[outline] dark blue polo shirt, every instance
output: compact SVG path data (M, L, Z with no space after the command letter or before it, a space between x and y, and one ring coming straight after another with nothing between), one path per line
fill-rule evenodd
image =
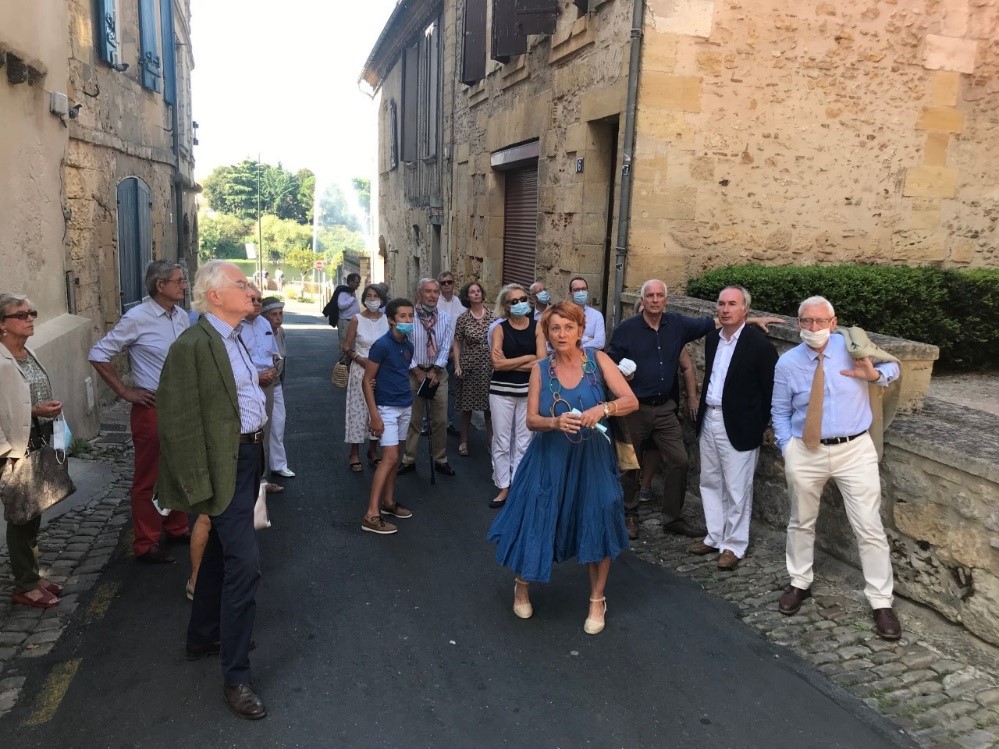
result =
M674 313L663 313L658 330L651 328L640 313L621 322L612 334L606 353L617 363L626 358L635 362L637 367L634 377L629 383L637 398L663 400L669 398L674 384L681 350L686 343L699 339L716 328L713 317L693 318Z
M409 367L413 357L414 346L407 336L401 342L395 338L391 329L372 344L367 359L380 365L375 377L375 397L376 405L383 406L408 407L413 404L413 396L409 380Z

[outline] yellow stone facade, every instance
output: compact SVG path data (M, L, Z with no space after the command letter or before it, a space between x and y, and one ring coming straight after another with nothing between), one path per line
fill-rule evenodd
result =
M843 262L929 264L957 267L999 266L999 62L999 0L900 0L784 3L773 0L645 0L633 170L633 187L624 288L634 290L650 276L682 288L687 278L708 269L736 263L803 264ZM504 65L489 61L485 80L471 87L453 81L461 56L463 0L437 3L447 20L444 41L442 184L442 261L463 278L479 277L494 292L502 269L504 175L489 164L492 153L536 138L540 142L537 274L561 297L572 275L587 277L593 298L608 311L613 302L614 256L621 183L632 0L605 0L587 15L565 0L554 35L530 37L528 52ZM408 202L395 173L382 168L379 201L382 235L412 265L427 267L426 247L412 238L414 226L427 237L428 209ZM400 96L398 63L380 87L383 101ZM387 278L399 274L389 255Z

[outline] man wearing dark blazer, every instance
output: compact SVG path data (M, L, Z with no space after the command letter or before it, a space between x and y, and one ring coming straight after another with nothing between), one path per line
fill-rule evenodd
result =
M721 551L717 565L720 570L733 571L745 554L748 544L752 505L753 479L764 432L769 421L777 352L765 334L755 327L745 325L752 297L742 286L728 286L720 292L717 303L718 319L722 327L709 333L705 340L705 372L697 421L701 464L700 487L707 530L704 540L690 545L689 552L702 555Z
M267 711L252 683L249 658L255 613L255 595L260 577L258 545L252 517L262 469L264 426L266 422L265 400L252 359L238 333L240 320L253 311L251 286L237 266L223 261L210 261L199 269L194 284L194 307L202 314L197 323L182 333L169 349L157 392L160 462L157 486L160 506L211 516L211 529L197 579L187 635L187 658L192 660L219 655L224 679L223 697L234 714L247 720L265 717Z

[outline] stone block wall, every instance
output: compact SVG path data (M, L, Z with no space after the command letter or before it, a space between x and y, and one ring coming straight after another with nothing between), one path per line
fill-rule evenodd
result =
M896 593L927 605L987 641L999 644L999 417L949 404L926 396L930 377L921 377L936 357L936 347L880 336L875 339L879 345L902 359L903 410L885 434L885 453L881 464L882 516L891 547ZM783 460L768 430L761 452L754 484L754 517L780 530L786 527L790 512ZM828 553L859 568L859 555L838 488L831 482L824 491L816 533L816 544ZM669 310L693 316L713 314L714 304L685 297L670 297ZM697 441L689 421L685 430L690 460L689 486L696 494L700 469ZM798 343L790 326L771 326L770 337L780 353ZM698 370L698 384L703 383L703 345L699 342L688 346ZM821 588L821 571L814 585Z

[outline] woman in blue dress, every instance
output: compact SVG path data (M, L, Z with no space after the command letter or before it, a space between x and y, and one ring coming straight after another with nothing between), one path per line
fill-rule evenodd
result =
M528 595L528 583L550 581L552 563L574 558L589 565L590 603L583 630L592 635L603 631L606 606L604 591L611 561L628 547L615 449L596 426L607 416L623 416L638 409L637 399L611 359L600 351L580 348L585 321L581 307L564 301L547 309L539 322L553 353L539 361L531 372L528 396L527 425L535 434L515 474L505 506L487 534L489 540L497 543L497 561L516 572L513 611L519 618L530 618L534 612ZM606 401L608 388L616 399Z

